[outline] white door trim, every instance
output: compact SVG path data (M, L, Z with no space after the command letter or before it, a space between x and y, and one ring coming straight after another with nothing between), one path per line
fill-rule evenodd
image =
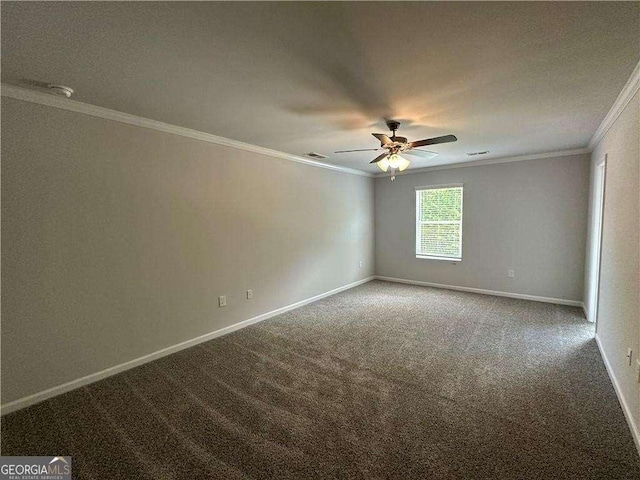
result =
M595 212L594 219L595 223L592 238L595 243L592 247L592 251L595 255L595 261L592 265L593 270L590 280L590 302L589 321L594 322L597 330L597 321L599 305L599 298L600 286L603 230L604 220L605 195L606 183L606 173L607 153L603 158L596 163L595 169L596 181L595 187L596 198L594 198L594 204Z

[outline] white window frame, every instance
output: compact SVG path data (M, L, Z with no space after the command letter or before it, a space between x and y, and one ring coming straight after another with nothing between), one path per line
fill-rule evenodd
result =
M460 183L450 184L415 187L415 207L416 211L415 224L415 250L416 258L423 259L440 260L458 262L462 261L462 248L463 224L464 202L464 184ZM462 188L461 203L461 217L459 221L424 222L420 221L420 192L427 190L447 189L446 188ZM421 241L420 235L422 223L460 224L460 237L459 256L452 257L452 256L425 255L419 253Z

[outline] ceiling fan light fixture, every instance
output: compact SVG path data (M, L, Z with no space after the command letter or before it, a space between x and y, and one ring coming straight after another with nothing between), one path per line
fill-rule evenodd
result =
M387 172L390 166L389 160L388 158L390 157L385 157L377 163L378 167L384 172Z
M410 165L410 161L404 158L397 154L393 153L388 158L388 162L390 167L399 171L403 171Z
M377 133L371 133L380 143L380 147L373 149L339 150L334 153L345 153L367 151L377 151L384 150L384 152L368 163L377 165L384 172L391 170L391 180L394 181L396 170L401 172L409 168L411 161L397 154L399 153L431 159L437 156L437 153L423 150L419 150L419 147L454 142L458 140L456 136L452 134L410 142L404 137L396 136L396 132L401 124L397 121L387 120L387 126L392 132L391 138L387 134Z

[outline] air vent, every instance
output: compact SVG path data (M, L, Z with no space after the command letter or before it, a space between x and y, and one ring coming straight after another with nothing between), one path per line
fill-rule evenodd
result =
M477 152L472 152L466 154L469 156L485 155L489 153L489 151L481 151Z
M328 158L327 156L314 152L310 152L303 155L316 159L324 159Z

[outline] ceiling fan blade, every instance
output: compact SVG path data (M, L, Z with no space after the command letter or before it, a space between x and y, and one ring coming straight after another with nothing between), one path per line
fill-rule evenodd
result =
M411 142L409 145L412 149L413 148L430 145L445 143L453 142L457 141L457 137L454 135L446 135L443 136Z
M372 164L376 163L380 161L384 158L388 156L390 154L387 152L385 152L370 162L370 164Z
M377 148L379 149L365 149L347 150L337 151L333 153L346 153L353 152L372 151L378 151L382 149Z
M405 154L427 158L431 159L438 155L438 153L429 151L413 149L409 149L404 151L403 154Z
M381 134L373 133L372 135L378 139L381 143L383 145L388 145L393 143L389 137L385 134Z

